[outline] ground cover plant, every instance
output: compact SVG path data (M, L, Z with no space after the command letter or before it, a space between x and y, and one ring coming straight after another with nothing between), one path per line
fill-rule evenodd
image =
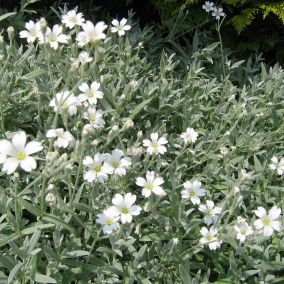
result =
M174 45L160 47L158 38L152 28L140 29L131 14L128 19L98 20L93 23L77 10L63 10L58 13L58 24L49 27L47 18L28 22L18 34L22 41L21 45L15 42L16 31L11 27L1 36L0 159L1 166L0 187L0 283L277 283L283 283L283 259L284 241L282 227L284 154L283 145L283 110L284 70L279 66L267 67L257 59L244 62L229 58L223 51L220 32L225 12L206 2L203 7L210 18L214 16L221 41L204 47L201 42L207 42L206 34L196 34L190 50Z

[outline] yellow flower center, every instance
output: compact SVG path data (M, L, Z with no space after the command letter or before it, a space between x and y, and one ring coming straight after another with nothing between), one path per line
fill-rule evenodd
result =
M113 224L113 220L112 219L108 219L106 223L106 224L110 226L111 225Z
M16 159L21 161L25 159L26 158L26 154L25 153L21 151L20 153L19 151L16 157Z
M113 168L118 168L119 167L119 163L117 162L113 162L112 164Z
M94 97L94 93L90 90L87 92L87 96L90 98L93 98Z
M270 219L266 217L266 218L263 219L263 224L266 226L270 225L271 223Z
M246 235L247 234L247 230L245 229L244 229L239 232L243 235Z
M148 183L146 187L147 189L151 191L152 189L153 191L154 185L153 187L153 183Z
M57 41L57 37L55 35L51 35L50 38L51 43L52 42L56 42Z
M101 169L102 167L98 165L97 165L93 167L93 170L97 173L101 172Z
M197 194L193 191L192 191L188 194L192 197L193 197Z
M207 214L209 216L213 216L213 214L212 210L209 210Z
M213 238L210 234L208 237L207 235L207 240L210 241L212 241Z
M155 150L159 149L158 148L158 144L156 143L152 143L152 148Z
M123 209L122 207L121 213L124 214L128 214L129 213L129 209L125 207Z
M96 115L95 114L91 114L89 117L90 121L95 121L96 119Z

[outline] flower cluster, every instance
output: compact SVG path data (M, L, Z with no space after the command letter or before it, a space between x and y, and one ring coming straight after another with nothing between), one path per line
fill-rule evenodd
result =
M98 214L96 222L103 225L103 232L109 235L113 231L118 229L120 225L119 224L119 220L123 224L132 222L133 216L138 216L143 209L139 206L134 204L136 200L136 196L130 193L126 193L124 196L120 194L116 194L112 200L112 206L104 210L103 213Z
M202 8L208 13L212 12L212 16L216 18L216 20L220 20L221 17L225 17L226 16L224 12L223 13L223 8L219 8L215 6L213 2L206 1L204 5L202 5Z
M83 13L78 13L73 9L62 16L61 25L56 24L51 28L46 25L45 19L35 22L30 20L25 26L26 30L20 31L20 38L26 38L28 43L34 43L37 39L40 44L46 44L50 46L54 50L58 49L59 44L68 44L71 39L71 35L64 34L64 26L69 29L76 29L76 32L78 27L83 29L76 34L76 40L80 48L88 44L95 46L97 46L102 40L106 39L106 35L104 32L108 26L102 21L94 24L90 21L86 21L83 17ZM126 25L127 21L124 17L120 22L114 19L112 22L111 32L116 33L120 36L124 35L126 31L130 30L131 26L127 24ZM77 65L83 62L90 62L89 56L83 53L76 63Z
M130 167L132 163L131 158L127 157L122 157L124 156L122 151L118 149L114 149L111 154L106 154L96 153L93 158L89 156L85 157L83 161L84 166L86 167L86 171L84 175L84 179L89 182L97 181L103 183L108 179L108 175L114 175L115 177L120 176L126 175L126 170Z

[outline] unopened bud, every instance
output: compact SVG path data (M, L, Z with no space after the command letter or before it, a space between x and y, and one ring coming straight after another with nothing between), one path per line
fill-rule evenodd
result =
M141 147L133 147L128 151L129 153L129 155L136 156L138 156L142 154L143 152L143 148Z
M138 81L134 80L133 79L130 83L130 85L132 88L136 88L138 85Z
M91 124L88 124L84 125L83 129L82 134L85 136L93 132L93 128Z
M92 143L95 147L96 146L100 143L99 140L95 139L94 139Z
M122 101L126 99L126 96L124 94L119 97L119 101Z
M71 170L73 169L73 167L72 163L70 163L66 165L66 169Z
M51 161L55 160L56 156L57 158L58 152L56 151L54 152L48 152L46 156L46 160L47 162L51 162Z
M115 132L119 129L117 125L113 125L111 129L111 131Z
M127 129L132 128L134 127L134 123L133 120L129 119L127 119L124 124L123 127L123 129Z
M235 193L239 193L240 192L240 188L236 186L233 188L233 192Z
M45 198L46 202L50 204L51 205L55 203L56 202L56 198L53 193L48 193Z
M229 151L227 147L221 147L220 150L221 155L225 156L226 155L230 152Z
M177 238L173 238L172 240L174 245L177 245L179 241L179 239Z
M47 22L45 18L43 16L42 19L41 17L39 21L40 25L40 26L42 33L45 33L47 28Z
M54 189L54 184L49 184L47 188L48 191L50 191Z
M10 25L7 29L8 36L10 41L13 40L14 36L14 31L15 31L13 27L11 26Z
M139 138L141 138L143 136L143 132L142 131L138 131L137 136Z

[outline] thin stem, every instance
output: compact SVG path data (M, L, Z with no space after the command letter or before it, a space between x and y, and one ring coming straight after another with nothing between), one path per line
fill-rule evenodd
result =
M224 80L226 76L225 71L225 64L224 55L223 46L222 39L220 31L221 25L224 19L224 17L221 22L221 24L218 19L217 26L217 30L220 43L221 54L222 66L223 78Z

